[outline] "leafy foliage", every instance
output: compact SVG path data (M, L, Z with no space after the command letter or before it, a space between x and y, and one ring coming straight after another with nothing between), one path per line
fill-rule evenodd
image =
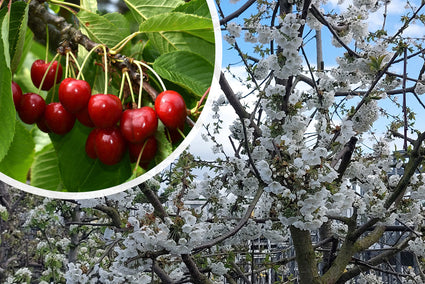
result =
M71 132L63 136L49 133L51 144L36 152L33 138L21 123L18 118L11 98L10 85L12 77L17 79L25 92L36 92L29 79L29 69L33 60L44 57L44 47L32 41L32 32L27 28L29 4L19 0L11 6L11 13L4 7L0 12L2 35L0 59L7 64L0 64L0 88L3 94L0 98L0 106L2 126L0 130L0 167L4 173L25 183L27 174L31 168L30 184L45 189L75 192L98 190L118 185L146 171L130 163L128 153L119 164L112 166L105 166L98 161L88 158L85 153L85 140L90 130L78 123ZM168 88L178 87L189 107L195 105L207 88L211 85L215 50L211 18L205 1L196 0L189 3L179 0L150 1L130 0L125 2L132 16L115 13L99 13L96 1L87 1L81 2L81 9L75 14L79 24L78 28L95 43L104 45L111 49L116 48L131 60L132 55L137 60L148 60L154 69L158 68L159 73ZM105 86L105 77L103 55L89 54L89 50L78 48L78 62L88 61L82 72L92 87L93 93L103 93ZM121 87L123 72L111 64L116 63L113 59L109 64L108 92L118 95ZM166 138L164 131L156 135L161 139L155 162L150 164L150 169L167 157L175 147ZM57 100L56 90L40 93L48 101ZM161 92L161 86L154 74L148 71L153 87ZM65 11L58 6L59 2L52 1L51 5L55 12ZM131 35L133 26L140 26L140 32ZM186 64L185 57L192 60L190 68L180 64ZM131 98L127 89L125 103L130 102ZM154 105L144 96L144 101L149 105ZM23 161L19 165L19 172L15 169L18 165L17 160ZM49 61L53 55L48 53ZM65 64L65 57L60 60ZM135 79L134 84L140 83ZM185 128L186 133L191 129Z

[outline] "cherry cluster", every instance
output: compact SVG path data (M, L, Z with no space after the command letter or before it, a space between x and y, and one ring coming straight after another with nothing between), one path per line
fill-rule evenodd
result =
M46 104L45 100L38 93L23 93L18 83L12 82L12 89L14 105L21 120L28 124L36 124L41 131L63 135L72 130L76 120L88 127L93 128L87 138L85 146L86 153L90 158L97 159L108 166L119 163L128 149L131 163L137 162L142 168L146 168L157 152L158 144L154 134L158 131L158 118L167 129L168 137L172 142L181 138L187 114L186 105L182 96L177 92L170 90L165 90L158 95L154 102L154 108L147 106L143 106L139 108L132 108L134 104L127 104L125 108L119 97L112 94L93 94L89 83L84 80L69 78L62 80L62 66L56 61L50 63L43 60L36 60L31 67L31 78L34 85L41 90L50 90L55 83L60 83L58 90L59 102L53 102Z

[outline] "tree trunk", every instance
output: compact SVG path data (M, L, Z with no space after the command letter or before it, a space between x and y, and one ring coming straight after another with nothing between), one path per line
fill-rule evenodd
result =
M290 229L291 235L294 245L296 255L296 259L298 267L300 283L310 283L308 284L320 283L319 278L317 264L314 250L312 244L310 232L305 230L301 230L291 225Z

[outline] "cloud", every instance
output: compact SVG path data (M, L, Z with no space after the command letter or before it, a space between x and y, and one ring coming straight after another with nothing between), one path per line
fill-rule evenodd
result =
M403 32L403 35L410 37L418 37L423 38L425 34L425 26L422 24L412 23L414 24L410 24L408 28Z

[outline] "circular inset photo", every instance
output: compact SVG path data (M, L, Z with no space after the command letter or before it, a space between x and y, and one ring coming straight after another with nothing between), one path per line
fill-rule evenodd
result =
M208 0L166 0L162 1L142 0L125 0L119 5L110 6L92 1L81 1L81 5L55 0L46 1L15 1L9 11L6 6L0 10L0 21L8 30L0 44L0 179L23 190L47 197L80 199L99 197L130 188L160 172L186 148L200 127L203 116L208 111L221 65L221 36L217 13L213 2Z

